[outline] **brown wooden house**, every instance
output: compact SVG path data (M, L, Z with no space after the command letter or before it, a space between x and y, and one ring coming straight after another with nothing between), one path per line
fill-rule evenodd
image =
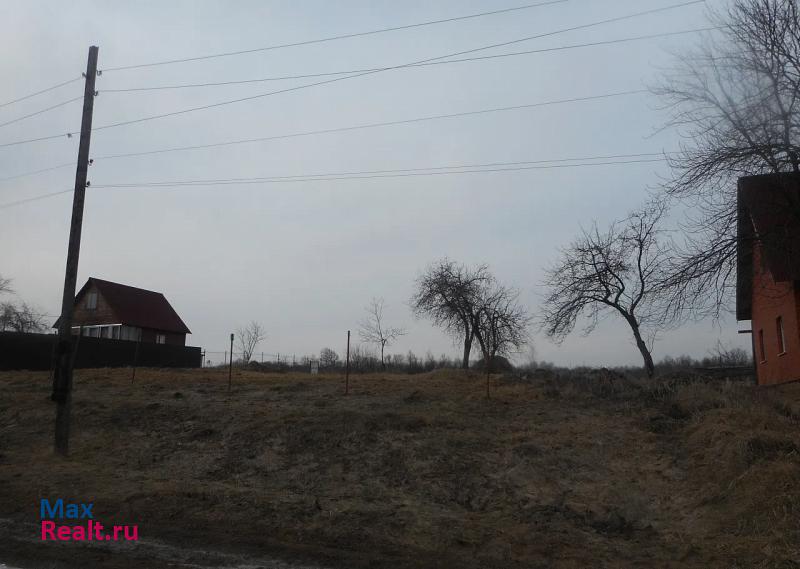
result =
M186 344L186 335L191 332L164 296L160 293L103 280L91 277L76 295L72 329L74 334L82 333L86 336L182 346ZM58 327L58 322L53 326Z
M800 176L793 174L772 174L746 177L739 179L738 192L737 290L737 320L750 320L753 337L753 352L759 384L776 384L800 379Z

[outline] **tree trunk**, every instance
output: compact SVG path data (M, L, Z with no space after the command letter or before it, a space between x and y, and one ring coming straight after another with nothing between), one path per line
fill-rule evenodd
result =
M386 368L384 360L384 355L385 341L384 341L382 342L381 343L381 363L382 369L384 372Z
M647 372L648 377L652 378L654 374L654 365L652 356L646 344L642 338L638 324L635 320L630 322L630 323L637 346L644 360L644 366Z
M462 369L469 369L469 358L470 356L473 337L473 333L468 333L470 334L465 334L463 356L462 365Z

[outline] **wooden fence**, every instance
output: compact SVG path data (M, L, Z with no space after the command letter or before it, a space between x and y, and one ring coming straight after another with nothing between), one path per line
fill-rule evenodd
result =
M75 368L130 367L128 366L192 368L201 366L202 361L201 348L88 337L74 336ZM0 370L50 370L57 336L52 334L27 334L8 332L0 332Z

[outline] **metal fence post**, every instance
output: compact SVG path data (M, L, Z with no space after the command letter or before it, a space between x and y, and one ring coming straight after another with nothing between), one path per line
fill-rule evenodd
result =
M349 394L349 385L350 363L350 332L348 329L347 334L347 339L346 362L346 376L345 395Z
M231 389L232 379L232 370L233 354L233 350L234 334L232 333L230 334L231 350L230 354L229 373L229 380L228 391L229 393Z

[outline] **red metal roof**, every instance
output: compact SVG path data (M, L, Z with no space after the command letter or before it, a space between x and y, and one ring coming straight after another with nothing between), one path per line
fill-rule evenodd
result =
M191 332L167 300L162 293L147 290L91 277L76 295L76 304L93 282L100 293L123 324L162 331L191 334Z

